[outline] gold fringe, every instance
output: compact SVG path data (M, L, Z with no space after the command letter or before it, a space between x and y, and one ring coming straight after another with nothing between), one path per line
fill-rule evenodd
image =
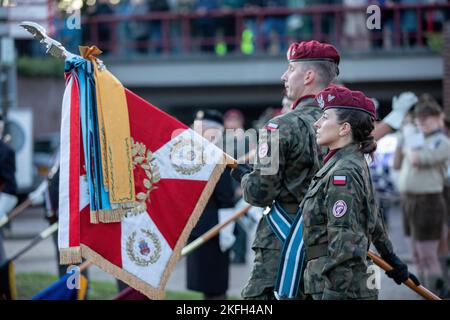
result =
M91 249L81 243L82 255L84 258L100 267L101 269L119 279L135 289L141 292L149 298L153 300L162 300L165 296L164 287L158 288L154 288L149 285L140 279L128 272L113 264Z
M63 265L78 264L82 262L81 257L81 249L78 245L78 247L60 248L59 250L60 256L60 264Z
M99 220L98 211L90 211L90 223L94 224L98 224L99 222Z
M103 210L99 210L98 213L99 221L103 223L112 223L121 222L123 218L128 211L128 210L117 208L119 209Z
M174 248L173 253L169 260L161 279L160 286L161 288L165 288L167 282L172 271L176 264L182 256L181 253L182 250L185 245L192 230L197 223L207 204L224 170L227 165L227 159L224 152L224 157L222 161L219 161L208 180L207 184L204 189L187 223Z
M131 202L115 204L113 206L114 209L118 208L126 210L131 210L138 206L139 204L139 202L134 201L132 202Z
M103 210L91 211L90 214L90 223L96 224L101 223L114 223L121 222L123 218L132 208L115 208L117 209Z
M85 245L81 244L82 252L82 256L86 259L92 262L108 273L127 283L128 285L141 292L151 299L156 300L163 299L165 295L164 290L170 275L174 267L181 257L181 251L185 244L192 230L197 223L207 204L214 190L216 185L226 166L226 159L224 153L224 159L217 164L210 177L185 227L176 244L172 255L167 264L161 279L159 288L154 288L130 273L118 267L105 259L100 255Z

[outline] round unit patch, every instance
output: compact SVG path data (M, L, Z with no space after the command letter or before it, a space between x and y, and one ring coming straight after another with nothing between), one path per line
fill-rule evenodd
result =
M266 142L262 144L261 144L259 148L258 153L259 157L262 158L266 156L268 152L269 147L268 146L267 142Z
M333 207L332 212L334 217L339 218L345 215L347 211L347 206L346 202L342 200L337 200L339 201L336 201Z

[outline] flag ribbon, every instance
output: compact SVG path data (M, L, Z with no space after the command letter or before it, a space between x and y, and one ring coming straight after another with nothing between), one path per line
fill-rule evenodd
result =
M292 299L298 296L298 290L303 271L305 259L305 253L302 235L303 220L300 207L297 211L293 220L278 202L274 203L267 215L267 220L271 228L282 244L282 251L277 276L274 293L277 299Z
M102 52L96 47L80 47L80 52L83 57L75 57L69 61L69 71L74 70L73 72L78 80L81 138L83 146L85 168L89 187L90 219L92 223L102 223L120 222L125 212L136 205L135 198L133 167L131 148L131 141L128 111L124 88L121 84L103 65L95 56ZM72 121L71 126L76 127ZM75 137L71 136L72 142Z

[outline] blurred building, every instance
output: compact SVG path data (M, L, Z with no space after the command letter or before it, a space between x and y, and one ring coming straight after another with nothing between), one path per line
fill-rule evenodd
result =
M231 8L217 0L217 5L201 9L195 7L196 0L169 0L170 11L159 11L155 1L149 1L146 10L133 10L142 0L93 1L81 11L85 14L81 23L84 44L95 44L107 51L102 57L111 71L121 80L124 85L149 101L187 123L192 110L205 107L225 110L231 107L240 109L244 112L248 126L267 107L280 107L284 89L280 78L287 66L283 47L290 42L313 39L330 42L336 45L342 53L339 81L350 88L360 90L380 101L382 116L389 111L392 96L406 90L414 91L418 94L429 92L442 102L443 59L442 54L442 27L450 12L450 3L397 5L381 9L380 29L369 30L366 25L360 25L368 32L358 33L348 32L348 23L344 23L354 13L370 17L366 12L367 6L320 5L294 6L288 1L283 5L271 6L268 1L236 1ZM33 79L21 77L19 81L19 103L34 103L30 88L45 87L45 101L35 101L45 116L35 122L35 133L56 131L60 100L64 84L62 79ZM206 36L196 30L197 20L210 18L215 32ZM150 31L147 38L134 38L129 31L136 27L130 21L139 21L139 27ZM222 21L234 20L233 32L224 32ZM57 26L64 25L67 14L54 17ZM160 21L157 37L150 29L155 21ZM101 4L109 8L96 15L94 6ZM98 37L105 30L109 30L110 36L106 38ZM276 28L266 21L276 16ZM55 38L60 39L62 30L55 29ZM215 46L215 50L202 50L206 47ZM366 39L350 39L362 35ZM278 28L283 22L285 28Z

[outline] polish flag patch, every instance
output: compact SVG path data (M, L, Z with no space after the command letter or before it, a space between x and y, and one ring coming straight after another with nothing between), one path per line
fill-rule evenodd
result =
M274 131L278 129L278 124L273 123L269 123L266 125L266 129L268 129L270 131Z
M340 176L336 175L334 176L333 177L333 185L346 185L347 180L346 176Z

